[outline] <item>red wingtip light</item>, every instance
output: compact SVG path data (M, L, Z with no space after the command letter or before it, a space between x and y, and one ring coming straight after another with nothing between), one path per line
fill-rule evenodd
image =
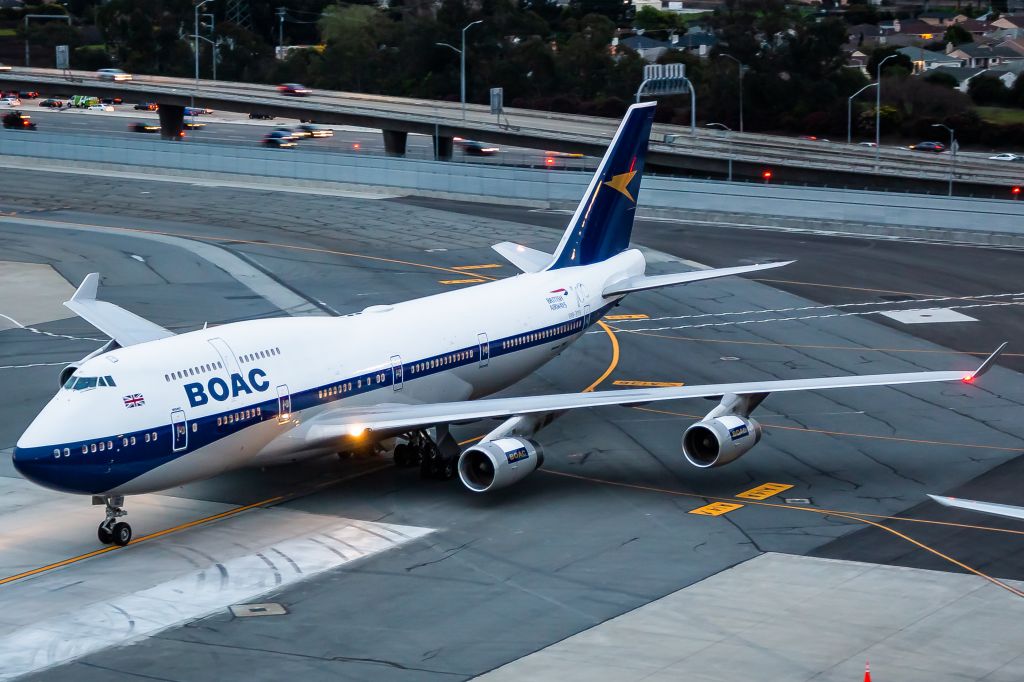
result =
M974 382L975 380L975 375L973 374L966 374L962 377L962 381L969 384Z
M353 143L352 147L356 150L360 149L361 145L357 142L358 143Z
M550 157L546 157L545 160L545 164L551 166L549 165L554 165L555 161L554 158Z
M763 180L767 181L771 180L771 179L773 175L772 171L769 169L767 169L762 172L762 176Z
M1019 186L1013 186L1011 190L1012 195L1016 197L1020 195L1021 191L1021 187Z

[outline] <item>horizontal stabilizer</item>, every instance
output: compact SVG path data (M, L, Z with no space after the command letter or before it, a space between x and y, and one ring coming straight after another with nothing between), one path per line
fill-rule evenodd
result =
M553 259L553 255L521 245L510 242L502 242L491 246L494 250L524 273L532 273L542 271Z
M928 494L931 499L942 505L987 514L1022 520L1024 520L1024 507L1002 504L933 495Z
M796 261L786 261L746 266L739 266L717 269L699 270L682 273L652 276L634 276L610 285L602 292L604 297L618 295L682 284L759 271L788 265Z
M172 332L111 303L97 300L99 273L90 273L83 281L70 300L63 304L73 312L116 341L120 346L125 347L172 336Z

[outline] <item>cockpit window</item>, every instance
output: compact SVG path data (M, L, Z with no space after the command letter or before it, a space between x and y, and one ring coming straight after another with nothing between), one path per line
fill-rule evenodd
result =
M106 376L94 377L72 376L64 385L64 389L77 390L83 390L106 386L113 387L117 386L114 380L111 376L107 375Z

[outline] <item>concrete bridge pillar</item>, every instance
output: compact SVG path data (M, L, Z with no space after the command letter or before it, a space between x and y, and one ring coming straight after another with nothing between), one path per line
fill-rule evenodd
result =
M161 129L161 137L164 139L180 140L184 127L184 113L185 107L182 105L171 105L159 104L158 112Z
M435 135L433 138L434 152L436 160L451 160L453 153L453 138L449 136L443 136Z
M388 130L382 130L384 141L385 151L388 156L404 156L406 152L407 137L408 133L404 131Z

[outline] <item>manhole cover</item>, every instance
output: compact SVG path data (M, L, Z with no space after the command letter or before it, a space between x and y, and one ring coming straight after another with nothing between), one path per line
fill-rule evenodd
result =
M233 615L237 617L251 617L270 616L287 615L286 609L280 603L256 603L254 604L245 604L233 605L229 607Z

